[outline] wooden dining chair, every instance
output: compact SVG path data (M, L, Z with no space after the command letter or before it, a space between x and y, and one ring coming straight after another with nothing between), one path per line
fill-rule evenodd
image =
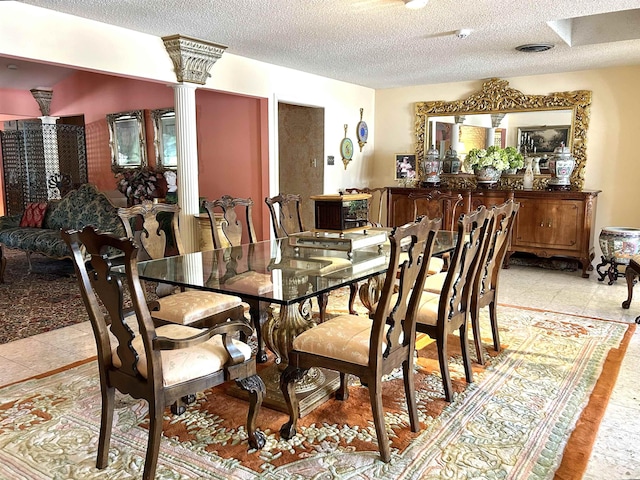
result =
M500 273L507 249L512 230L520 204L511 199L500 205L492 207L492 219L486 234L487 239L480 257L479 264L471 295L471 320L478 363L484 366L484 357L481 339L479 311L488 305L494 349L496 352L500 351L500 344L497 314L497 302Z
M256 236L252 218L252 210L254 203L251 198L235 198L225 194L221 198L210 201L205 200L203 204L210 218L214 249L222 248L224 244L234 247L238 247L243 243L255 244ZM250 270L245 272L233 271L233 275L226 275L224 281L227 286L235 286L239 292L252 292L256 294L263 294L274 289L270 274ZM249 306L249 312L254 325L258 349L256 357L259 363L267 362L267 355L262 334L262 326L266 321L269 303L248 298L243 299ZM218 210L222 213L224 221L220 227L225 243L217 231L215 217ZM230 263L237 264L235 253L230 251ZM230 268L228 274L234 269Z
M409 193L409 199L412 201L415 219L420 215L425 215L431 218L442 218L442 228L453 232L456 228L456 222L463 203L463 195L450 192L443 192L439 190L419 191ZM436 257L432 258L429 268L429 276L447 269L448 265L449 255L446 254L441 257Z
M295 194L284 194L280 193L279 195L265 198L265 202L269 210L274 231L276 238L283 238L295 233L299 233L305 231L302 222L300 208L302 199L301 195Z
M178 224L179 205L160 203L155 204L149 201L143 203L126 208L119 208L117 212L124 226L127 236L135 241L139 247L139 260L156 259L175 254L183 254L183 249ZM184 290L177 292L175 286L159 283L155 291L159 298L155 308L151 314L155 321L162 323L174 323L195 326L211 325L226 316L228 310L242 305L242 298L235 296L197 290Z
M233 338L238 333L250 334L251 328L241 316L235 317L229 314L227 320L205 330L183 325L169 324L157 328L152 320L138 275L137 264L138 249L133 240L97 232L91 226L80 231L66 231L61 234L70 249L82 297L88 312L96 341L102 401L102 407L96 466L101 470L108 465L110 440L114 414L116 390L147 402L149 407L149 433L143 475L143 479L148 480L155 478L165 408L171 404L173 413L182 414L185 410L185 396L233 380L249 394L248 414L245 425L249 447L259 449L265 445L265 435L256 429L256 421L265 391L264 383L256 374L255 362L249 345ZM121 277L113 272L111 260L105 253L109 249L121 252L125 275ZM133 304L133 316L125 316L123 301L126 285ZM90 270L85 264L84 249L90 258ZM102 302L109 315L104 314L98 299ZM131 328L135 321L138 328Z
M310 367L323 367L340 372L340 386L336 394L337 400L348 400L348 375L357 375L364 386L368 387L380 454L384 462L390 462L390 446L384 419L382 400L383 377L397 368L402 367L407 405L412 432L417 432L420 428L418 419L414 388L413 369L415 342L415 315L426 273L426 269L440 222L424 218L416 222L395 228L390 235L390 260L380 301L372 319L363 316L343 315L331 319L298 335L293 341L293 348L288 354L288 366L281 376L280 384L291 419L280 428L280 435L287 440L295 436L299 414L294 384ZM400 274L398 291L394 294L396 286L396 274L399 270ZM406 254L406 260L400 261L403 249Z
M470 383L473 381L470 358L468 353L467 324L470 316L471 296L476 273L492 214L485 206L480 206L475 212L461 215L458 221L457 228L458 238L439 294L423 290L417 315L416 330L425 333L436 341L446 401L451 402L453 393L448 365L447 337L458 329L466 380Z
M280 193L279 195L265 198L265 202L268 206L272 222L273 228L277 238L284 238L296 233L300 233L305 231L302 223L300 211L301 203L301 195L295 194L284 194ZM320 322L324 322L326 315L326 308L328 301L328 292L317 296ZM358 288L357 284L350 284L349 313L355 313L354 304Z

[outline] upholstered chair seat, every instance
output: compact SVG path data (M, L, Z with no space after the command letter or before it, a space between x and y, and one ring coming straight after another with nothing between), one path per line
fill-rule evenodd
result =
M428 276L423 289L427 292L440 293L443 287L446 277L446 272L441 272Z
M205 342L189 348L174 350L166 350L161 352L163 377L163 386L169 386L191 380L220 371L230 358L223 345L221 335L216 335ZM202 332L204 330L186 326L169 324L156 328L156 334L160 337L165 337L177 340L191 337ZM132 342L132 347L140 354L136 366L137 370L144 379L148 378L146 353L144 349L142 337L137 335ZM242 354L242 362L251 359L251 349L246 343L233 339L232 343ZM114 367L118 368L123 367L115 345L112 350L112 359Z
M361 365L367 365L369 361L372 320L364 316L348 315L343 315L333 318L310 329L297 336L293 342L293 347L296 351L312 353L318 355ZM383 341L383 350L386 349L386 342ZM389 327L385 326L385 334Z
M271 275L253 271L249 271L237 275L226 280L224 285L232 290L250 294L262 295L269 292L273 291L273 284L271 280Z
M189 325L200 321L204 318L210 317L218 314L242 304L242 298L230 295L194 290L188 290L172 294L158 299L159 308L151 311L153 318L164 322L168 322L183 325Z

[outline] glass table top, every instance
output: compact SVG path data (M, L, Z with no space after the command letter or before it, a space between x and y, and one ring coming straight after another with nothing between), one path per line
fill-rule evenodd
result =
M298 249L286 238L225 248L138 262L139 278L149 281L157 281L197 289L237 295L245 299L255 299L283 305L289 305L385 272L388 265L390 249L388 241L380 245L373 245L351 251L307 247ZM457 236L456 232L438 231L434 248L434 256L453 250Z

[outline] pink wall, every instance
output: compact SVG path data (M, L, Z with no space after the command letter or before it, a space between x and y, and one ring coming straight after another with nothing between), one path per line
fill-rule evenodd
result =
M15 115L25 117L38 117L42 115L37 104L30 91L17 90L13 89L0 89L0 114L7 115Z
M270 221L264 200L268 193L268 133L267 100L241 96L206 90L196 90L196 103L200 188L200 196L213 199L226 194L238 197L250 197L254 199L254 225L259 239L269 238ZM62 116L83 114L85 118L89 181L105 191L115 189L116 181L110 169L111 162L106 114L133 110L148 110L171 107L174 103L173 89L163 84L85 72L79 72L55 85L51 109L51 115ZM155 153L153 147L153 129L147 112L146 130L149 164L155 164Z
M268 153L265 147L266 131L267 120L266 113L266 100L201 90L196 92L198 137L199 177L200 196L211 200L226 194L235 197L250 198L254 199L254 225L259 239L269 238L270 221L264 199L268 194Z

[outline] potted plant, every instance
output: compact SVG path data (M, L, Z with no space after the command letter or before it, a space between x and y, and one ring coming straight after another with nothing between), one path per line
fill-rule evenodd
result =
M121 172L121 177L117 183L117 189L124 194L127 198L129 206L141 203L144 200L151 200L159 195L158 188L161 187L161 182L158 181L158 174L154 169L147 167L135 168L127 169Z
M479 186L485 186L495 184L499 179L502 171L510 167L507 154L504 149L498 146L491 146L486 149L471 149L468 153L465 159L465 164L467 171L473 169Z

